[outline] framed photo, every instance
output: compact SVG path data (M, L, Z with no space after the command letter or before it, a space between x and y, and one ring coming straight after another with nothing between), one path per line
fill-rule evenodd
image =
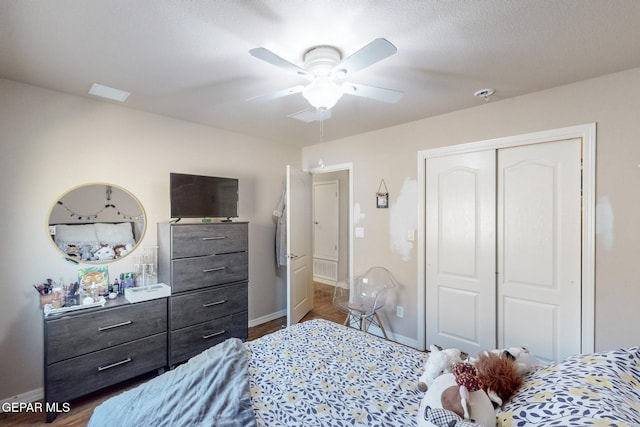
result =
M376 193L376 207L379 208L388 208L388 193Z

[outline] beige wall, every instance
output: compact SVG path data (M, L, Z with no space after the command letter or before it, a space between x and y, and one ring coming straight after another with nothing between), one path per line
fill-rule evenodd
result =
M250 257L249 318L256 319L285 309L286 289L281 272L276 271L274 249L275 224L272 213L283 188L286 163L300 165L300 149L124 108L120 106L62 94L6 80L0 79L0 235L4 244L0 266L0 400L42 388L43 338L38 296L32 286L49 278L70 280L76 277L77 266L64 261L47 236L46 222L52 205L66 190L83 183L99 181L112 183L127 189L139 199L146 210L148 226L142 245L156 244L156 223L169 220L169 171L238 177L240 181L240 219L250 221ZM109 264L110 275L130 270L130 260L126 259Z
M477 107L345 139L316 145L303 149L303 167L313 167L321 157L325 165L354 162L354 205L362 210L358 226L365 227L365 237L354 239L354 269L356 273L376 264L389 267L403 285L396 295L397 303L405 306L405 318L395 318L395 306L386 307L386 316L393 332L409 338L416 338L417 331L416 316L420 304L417 300L417 247L406 242L406 230L417 227L417 154L419 150L546 130L593 122L597 122L597 153L596 182L597 190L596 283L596 349L604 349L639 344L640 336L633 326L640 323L640 310L636 309L640 296L640 262L636 259L639 253L640 229L637 222L640 217L640 168L640 68L503 101L499 99L499 82L497 95L487 105L483 102ZM381 179L385 179L390 193L390 210L375 209L374 196Z

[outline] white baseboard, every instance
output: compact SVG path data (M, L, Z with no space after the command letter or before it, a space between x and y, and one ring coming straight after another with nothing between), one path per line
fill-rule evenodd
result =
M328 285L335 286L336 286L336 282L337 281L324 278L314 276L313 279L314 282L316 282Z
M271 314L254 319L249 320L249 325L247 326L252 327L277 319L281 317L286 317L287 313L286 309L285 309L278 312L272 313Z
M38 401L44 398L44 392L43 388L39 388L34 390L4 399L0 401L0 413L4 412L2 407L8 406L12 403L17 402L21 402L25 403Z
M416 339L409 338L405 336L391 332L386 329L387 336L390 341L393 341L403 345L417 349L418 343ZM382 338L384 338L382 331L379 327L374 324L370 324L367 332Z

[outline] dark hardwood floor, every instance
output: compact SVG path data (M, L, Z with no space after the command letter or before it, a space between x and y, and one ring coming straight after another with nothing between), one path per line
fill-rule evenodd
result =
M156 374L148 374L116 385L71 402L71 410L67 413L60 414L53 423L45 424L45 414L41 412L0 413L0 426L6 427L29 426L48 426L85 427L93 412L93 409L104 401L111 397L136 386L152 378ZM334 308L332 303L333 291L333 286L318 283L314 283L314 309L303 318L302 322L313 319L322 318L342 324L347 315ZM253 340L286 327L286 316L251 328L248 332L248 339Z

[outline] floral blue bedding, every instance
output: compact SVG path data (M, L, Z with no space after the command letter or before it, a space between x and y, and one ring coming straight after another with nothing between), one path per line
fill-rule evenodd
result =
M559 363L540 368L528 374L522 387L498 414L498 426L505 427L535 426L540 427L560 426L564 427L577 426L640 426L640 346L612 351L570 357Z
M350 426L416 426L418 409L423 394L416 387L427 358L426 353L324 320L311 320L246 343L231 339L198 355L185 364L105 402L95 409L90 426L178 425L335 427ZM571 357L557 364L538 368L526 376L523 386L496 415L498 427L605 426L627 427L640 425L640 346L619 350Z
M249 351L249 377L251 397L258 426L333 426L408 426L416 424L418 407L423 394L417 390L417 382L427 358L425 353L347 327L323 320L311 320L245 344Z

